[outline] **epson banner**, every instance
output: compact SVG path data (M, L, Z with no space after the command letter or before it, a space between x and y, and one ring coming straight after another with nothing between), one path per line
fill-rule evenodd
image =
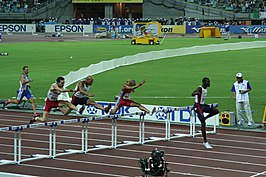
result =
M0 24L0 32L9 32L24 33L36 32L36 25L34 24Z
M75 25L70 24L68 25L57 24L53 24L51 25L45 25L45 32L50 33L59 33L57 32L64 33L92 33L92 25L77 25L73 24Z
M162 121L166 119L166 113L161 110L163 110L169 108L170 106L147 105L146 105L142 105L145 106L147 109L152 110L155 106L157 111L153 115L153 116L146 114L145 117L146 120L158 121ZM190 114L191 110L189 109L182 109L184 110L175 111L170 113L170 118L171 122L180 123L189 123L190 121ZM83 115L89 115L93 116L95 115L102 116L107 115L104 111L97 109L93 106L86 106L85 111L84 109ZM131 113L140 112L139 108L133 107L128 107L124 106L126 107L121 107L121 109L116 113L119 114L127 114ZM216 125L219 125L219 116L217 115L210 118L206 120L207 125L214 125L216 121ZM96 102L98 103L104 107L106 107L109 103L112 105L112 109L114 107L115 103L111 102ZM132 119L136 119L139 117L133 116L129 116L125 117L121 117L122 119L124 118L128 119L128 118ZM194 115L195 121L196 124L200 124L200 122L196 116L197 115Z

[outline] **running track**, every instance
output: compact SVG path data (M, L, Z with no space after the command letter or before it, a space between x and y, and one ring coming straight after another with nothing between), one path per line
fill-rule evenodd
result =
M169 164L171 171L168 175L170 177L187 176L200 177L206 176L221 177L261 177L266 176L266 142L265 133L242 131L223 129L218 129L217 135L208 135L209 142L214 148L211 150L206 150L202 144L202 137L198 136L194 138L187 137L174 139L170 141L161 141L150 143L143 145L131 145L112 149L93 151L86 154L75 154L56 157L55 159L42 159L25 162L19 165L6 165L0 166L0 172L4 172L45 177L103 177L138 176L142 175L138 161L141 158L148 158L152 150L156 148L165 151L165 159ZM22 136L22 158L28 157L32 154L47 154L48 142L48 133L49 131L47 127L38 127L24 130ZM80 134L81 127L79 123L63 125L57 127L57 152L61 152L65 149L80 149ZM111 120L102 120L100 121L89 122L89 145L90 147L96 144L110 145L111 137ZM5 111L0 111L0 127L19 125L28 123L31 117L32 113ZM137 141L138 135L138 122L118 120L118 141L131 140ZM0 136L0 159L8 160L13 158L13 132L3 132ZM164 136L164 125L152 123L145 123L145 136ZM171 126L171 133L181 133L188 132L188 127L182 126ZM59 120L63 118L74 118L55 115L51 115L49 121L54 120Z

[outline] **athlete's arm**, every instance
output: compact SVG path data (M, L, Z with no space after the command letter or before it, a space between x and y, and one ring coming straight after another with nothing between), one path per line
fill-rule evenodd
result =
M23 72L20 76L20 80L22 84L22 85L32 82L32 81L30 78L27 82L25 79L26 77L24 73Z
M125 84L124 87L125 89L129 90L133 90L141 86L145 83L145 80L142 81L142 82L137 85L133 86L129 86Z
M192 92L192 96L199 95L201 94L202 90L202 89L203 88L199 87L194 91Z
M63 92L72 92L75 90L71 89L67 89L58 87L59 86L55 83L51 85L50 90L52 92L58 91Z

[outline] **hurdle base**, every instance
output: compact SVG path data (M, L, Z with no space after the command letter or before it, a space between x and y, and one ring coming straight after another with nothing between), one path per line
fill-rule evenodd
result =
M191 137L193 135L187 134L172 134L174 135L170 137L170 139L173 138L186 137Z
M143 142L145 143L159 141L165 141L168 139L164 137L165 138L155 137L149 137L148 139Z
M38 154L33 154L32 153L31 158L23 159L19 162L22 163L20 162L25 162L33 160L41 159L48 158L52 158L48 155Z
M0 160L0 166L3 165L14 164L18 163L17 162L10 160Z
M81 150L69 149L65 149L64 152L67 153L85 153L85 152Z
M122 144L117 144L116 147L120 147L130 145L142 144L140 142L136 141L122 141Z
M159 140L164 139L166 138L154 137L149 137L148 140Z
M113 149L113 147L112 146L104 145L93 145L95 146L91 149L88 149L88 153L90 151L100 150L109 149Z
M79 153L83 153L83 151L79 150L70 149L66 149L66 151L65 149L63 153L59 153L54 156L55 157L66 155L76 154Z
M264 123L264 129L266 129L266 123Z

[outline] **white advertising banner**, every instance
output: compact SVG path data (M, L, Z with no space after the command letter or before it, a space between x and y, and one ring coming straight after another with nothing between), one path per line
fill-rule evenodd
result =
M59 33L57 32L64 33L93 33L93 26L91 25L83 25L75 24L77 25L73 24L53 24L49 25L45 25L45 32L48 33Z
M180 123L190 123L190 109L182 109L182 110L171 112L170 117L171 122ZM101 116L107 115L104 111L97 109L93 106L86 106L85 111L84 109L83 115L87 115L94 116L94 115ZM167 114L162 111L157 111L157 112L152 115L154 116L146 115L145 116L145 120L160 121L162 121L166 119L166 115ZM134 107L121 107L117 114L126 114L138 112L141 112L138 108ZM207 119L206 123L208 124L206 125L214 125L216 121L216 125L219 125L219 116L217 115ZM143 104L147 109L152 110L155 106L157 109L155 110L163 110L171 107L169 106L168 106L148 105ZM96 103L98 103L105 107L110 103L112 107L116 104L112 102L102 102L100 101ZM121 117L122 119L124 118L128 119L129 118L136 119L140 117L137 115L132 115L134 116ZM195 114L194 116L196 124L200 124L200 122L196 116Z
M29 33L34 32L32 33L36 32L36 25L34 24L0 24L0 32L7 32L22 33Z

